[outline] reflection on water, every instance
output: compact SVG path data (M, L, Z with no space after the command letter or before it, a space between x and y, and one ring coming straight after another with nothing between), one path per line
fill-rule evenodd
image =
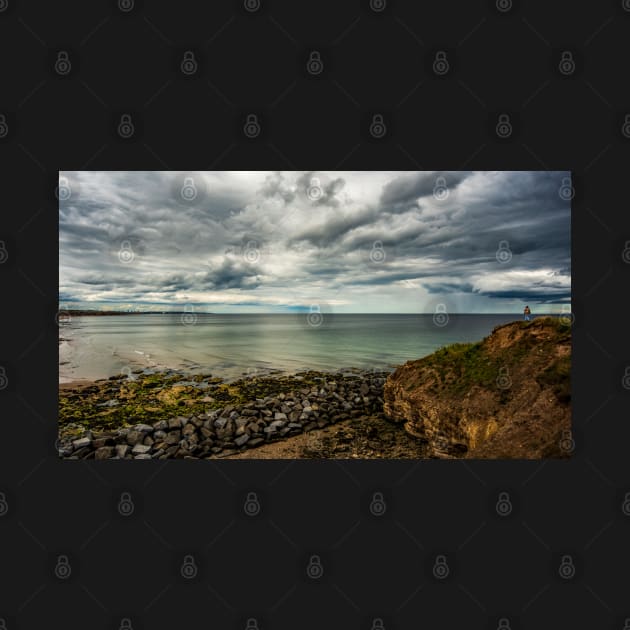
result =
M180 369L191 372L208 372L227 379L261 370L297 371L303 369L332 370L349 367L377 369L388 369L407 360L421 357L446 344L481 340L497 325L521 318L517 315L452 315L436 319L433 315L347 314L322 313L318 318L311 313L289 314L241 315L199 314L195 313L72 317L70 323L60 326L59 365L61 382L80 378L97 379L139 368Z

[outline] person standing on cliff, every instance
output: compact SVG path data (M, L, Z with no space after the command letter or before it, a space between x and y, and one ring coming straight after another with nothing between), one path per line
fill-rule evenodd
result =
M526 321L530 321L531 310L530 310L529 306L526 305L524 309L524 320Z

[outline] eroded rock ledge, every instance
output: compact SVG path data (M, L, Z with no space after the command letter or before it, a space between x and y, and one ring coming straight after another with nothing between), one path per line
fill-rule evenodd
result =
M496 327L488 337L478 343L456 344L443 348L424 358L406 363L389 376L384 387L384 410L386 417L395 422L404 423L405 431L427 444L429 456L442 457L531 459L568 456L566 438L571 426L571 391L570 386L571 342L570 323L563 318L541 317L528 322L519 321Z

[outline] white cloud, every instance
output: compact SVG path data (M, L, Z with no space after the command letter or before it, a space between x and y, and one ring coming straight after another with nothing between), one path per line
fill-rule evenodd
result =
M87 303L114 308L181 308L186 302L212 306L214 311L288 309L318 300L340 311L419 312L431 306L437 294L446 294L464 309L481 312L513 310L522 301L557 304L570 299L570 205L557 194L566 172L217 172L202 173L138 172L63 172L73 190L69 200L60 202L60 298L75 306ZM497 261L496 251L502 241L509 243L511 258L506 265ZM433 194L437 178L443 178L450 191L445 198ZM181 190L192 183L195 194L187 199ZM131 251L130 262L121 257L121 250Z

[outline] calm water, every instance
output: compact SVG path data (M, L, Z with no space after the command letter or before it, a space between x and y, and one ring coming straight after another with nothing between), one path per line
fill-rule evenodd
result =
M139 368L169 368L207 372L229 379L258 370L296 371L303 369L333 370L347 367L389 369L408 360L422 357L449 343L477 341L489 334L494 326L521 318L518 314L500 315L450 315L446 323L429 315L347 314L324 314L322 318L300 314L241 315L197 314L162 314L74 317L60 328L60 337L66 340L59 345L60 363L59 382L82 378L97 379Z

